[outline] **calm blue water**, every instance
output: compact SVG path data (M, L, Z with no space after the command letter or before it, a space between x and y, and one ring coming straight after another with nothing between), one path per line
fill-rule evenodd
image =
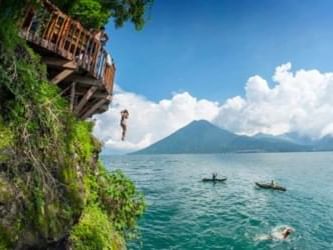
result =
M103 157L104 161L110 169L122 169L136 184L139 189L144 192L149 208L139 222L141 233L141 239L130 243L128 249L264 249L298 249L302 250L333 249L333 152L326 153L297 153L188 155L118 156ZM287 192L277 192L254 188L254 181L268 181L274 179L288 188ZM278 227L288 225L296 230L288 240L268 239ZM209 177L213 171L228 177L227 183L210 184L199 181L204 177Z

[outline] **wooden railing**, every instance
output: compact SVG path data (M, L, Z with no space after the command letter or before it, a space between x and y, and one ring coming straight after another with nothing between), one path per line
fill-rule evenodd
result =
M33 43L55 53L68 60L75 61L77 65L87 71L96 79L101 80L108 92L112 92L115 71L115 67L111 61L109 56L103 47L103 41L96 38L96 32L86 30L81 24L65 14L55 6L46 0L42 1L44 6L38 10L31 6L27 11L22 26L21 34L24 38Z
M110 65L106 64L106 67L104 73L104 79L108 79L109 80L105 81L105 86L109 93L112 93L113 89L114 77L115 73L115 69L114 64Z

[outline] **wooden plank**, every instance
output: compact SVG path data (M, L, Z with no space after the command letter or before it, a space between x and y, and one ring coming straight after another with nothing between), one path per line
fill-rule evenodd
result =
M70 103L70 110L73 111L75 104L75 88L76 82L73 82L71 88Z
M50 37L52 33L52 29L54 24L55 19L55 15L52 11L51 15L51 19L49 23L47 28L46 29L45 39L48 40L50 40Z
M59 35L59 38L57 42L57 46L58 50L62 50L64 46L65 41L70 24L70 18L66 16L63 18L65 18L63 26Z
M75 108L74 112L78 115L84 106L89 100L93 95L96 92L97 88L96 86L92 86L81 99L79 103Z
M62 71L54 77L51 81L52 83L57 84L62 81L67 77L75 71L71 69L65 69Z
M69 69L75 70L78 67L76 63L73 61L68 60L64 59L48 57L44 57L42 60L43 62L49 66L54 67L59 67Z
M98 41L94 38L93 46L94 48L94 52L92 56L92 63L90 68L89 69L90 73L92 73L95 77L96 75L96 68L97 58L100 51L100 42Z
M56 42L55 42L57 49L59 49L59 45L63 39L62 33L66 26L67 16L64 14L60 12L57 12L57 13L59 17L59 19L62 18L63 20L62 24L61 25L57 30L57 34L58 36ZM57 27L58 23L58 20L55 24Z
M68 79L70 81L75 81L79 83L85 84L86 85L90 85L94 86L103 87L103 84L101 80L98 80L94 78L88 76L84 76L72 75L73 76L69 76Z
M81 116L82 119L86 119L90 117L90 116L94 114L94 112L108 101L110 101L112 98L112 96L110 95L106 96L105 98L101 99L96 103Z
M73 53L75 57L78 48L82 33L83 33L82 29L79 27L77 27L78 31L77 40L75 46L74 52Z
M48 35L47 40L51 41L54 35L56 23L57 23L59 18L60 18L58 14L59 13L53 12L52 21L49 28L49 35L48 33L47 37Z
M106 94L107 93L95 92L93 95L93 97L98 99L103 98L105 98ZM76 89L76 96L84 96L86 93L87 92L79 91Z
M47 36L48 38L48 35L50 26L52 23L53 17L53 13L51 12L49 12L50 15L48 20L46 25L46 23L43 24L45 27L44 31L42 35L42 38L48 40Z
M104 72L104 79L103 77L104 82L103 82L109 94L111 94L113 90L114 77L115 69L114 65L112 64L111 66L107 65L106 66Z

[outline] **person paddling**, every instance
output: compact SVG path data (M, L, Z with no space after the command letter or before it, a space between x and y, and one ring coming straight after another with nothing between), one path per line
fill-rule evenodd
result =
M217 176L217 173L213 173L212 176L213 181L215 181Z
M126 119L128 119L129 115L129 113L126 108L125 110L120 111L121 115L121 118L120 125L122 129L122 135L121 140L124 141L125 139L126 134L127 130Z

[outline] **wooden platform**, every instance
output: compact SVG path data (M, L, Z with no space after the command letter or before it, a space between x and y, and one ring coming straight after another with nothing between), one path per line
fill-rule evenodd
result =
M35 9L34 7L29 7L22 22L20 36L27 40L33 49L41 55L43 62L47 65L48 77L51 82L57 85L62 89L62 93L70 102L71 110L79 117L85 119L90 117L94 114L106 111L110 102L111 102L114 82L115 67L111 60L111 56L107 54L103 46L104 42L96 35L98 31L88 31L78 22L66 15L50 2L46 0L42 2L44 8Z

